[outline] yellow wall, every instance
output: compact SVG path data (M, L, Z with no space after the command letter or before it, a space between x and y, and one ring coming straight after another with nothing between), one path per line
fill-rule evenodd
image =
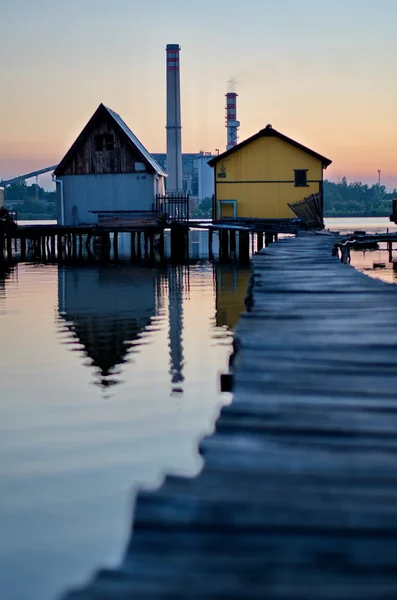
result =
M289 208L287 202L292 203L312 194L320 191L320 182L322 178L322 165L321 161L304 151L276 137L262 137L241 148L215 165L216 178L216 200L237 200L237 217L254 218L292 218L296 217L295 213ZM294 169L307 169L308 187L294 187ZM221 215L217 214L217 218L233 215L233 208L229 205L223 205ZM219 173L225 174L222 178L217 177Z

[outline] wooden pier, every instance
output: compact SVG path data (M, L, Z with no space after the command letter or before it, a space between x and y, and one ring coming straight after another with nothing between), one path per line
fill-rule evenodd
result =
M184 599L355 600L396 600L397 588L397 287L371 278L342 263L333 253L334 245L341 240L335 236L307 234L270 245L254 257L251 284L247 298L248 312L242 315L236 332L235 351L232 361L233 402L221 410L214 433L199 443L204 463L199 476L192 478L167 476L158 491L138 493L130 542L120 568L98 572L85 588L67 593L68 600Z

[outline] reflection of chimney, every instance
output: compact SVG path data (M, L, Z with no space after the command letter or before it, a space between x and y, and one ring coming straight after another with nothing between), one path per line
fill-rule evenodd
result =
M182 165L181 125L180 86L180 65L179 61L180 53L180 48L178 44L168 44L166 48L167 62L167 120L166 124L167 136L167 170L168 174L167 185L167 193L181 193L183 190Z
M237 145L238 133L238 129L241 123L237 119L237 93L233 92L228 92L226 95L226 116L227 138L227 150Z
M184 381L183 370L184 361L183 354L182 336L183 330L183 301L182 297L183 291L183 265L171 265L168 270L168 285L169 307L169 338L171 383L173 387L173 391L183 391L178 385Z

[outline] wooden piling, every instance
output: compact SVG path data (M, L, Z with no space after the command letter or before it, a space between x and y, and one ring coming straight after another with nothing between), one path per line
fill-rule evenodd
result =
M139 231L137 233L137 259L140 260L141 260L142 256L142 243L141 236L142 238L142 233L143 232Z
M135 261L136 259L136 250L135 246L136 242L136 234L135 232L131 232L130 236L131 252L131 261Z
M229 231L226 229L220 229L219 232L219 256L220 260L226 260L228 259L229 247Z
M236 257L236 231L234 230L230 230L230 237L230 256L234 258Z
M144 231L144 258L147 259L149 258L149 253L148 249L149 245L149 233L146 231Z
M241 263L245 263L249 262L249 248L250 240L249 231L241 230L239 232L239 260Z
M270 243L274 242L273 241L273 233L265 232L265 247L268 247Z
M259 252L263 247L263 232L257 232L257 251Z
M208 235L208 249L209 259L212 260L213 258L213 229L211 228L209 228Z
M21 261L24 261L26 258L26 238L23 236L21 236L20 245L20 255Z
M158 247L159 254L162 261L164 258L164 230L161 230L159 234Z
M10 234L6 235L7 254L7 261L11 262L12 260L13 253L12 246L12 238Z
M116 230L113 235L113 246L114 256L114 260L117 261L119 260L118 247L118 233Z

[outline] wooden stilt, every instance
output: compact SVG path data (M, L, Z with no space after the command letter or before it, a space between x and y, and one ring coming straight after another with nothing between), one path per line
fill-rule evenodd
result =
M119 260L118 247L118 233L116 230L113 235L113 244L114 256L114 260L117 261Z
M136 234L135 232L131 232L130 236L131 240L131 261L135 261L136 259L136 246L135 248L136 240Z
M245 263L249 262L249 249L250 239L249 232L244 230L240 230L239 233L239 260L241 263Z
M230 230L230 256L234 258L236 257L236 231L234 230Z
M161 260L163 260L164 256L164 230L161 230L159 236L158 248Z
M142 243L141 236L142 238L142 233L143 232L139 231L137 233L137 256L138 260L141 260L142 256L142 246L141 241Z
M145 231L144 234L144 256L146 260L149 256L148 250L149 240L149 233Z
M265 247L266 247L271 243L273 242L273 233L266 232L265 235Z
M21 249L20 253L21 261L24 261L26 258L26 239L25 237L21 237L20 245Z
M257 232L257 251L259 252L263 247L263 232Z

